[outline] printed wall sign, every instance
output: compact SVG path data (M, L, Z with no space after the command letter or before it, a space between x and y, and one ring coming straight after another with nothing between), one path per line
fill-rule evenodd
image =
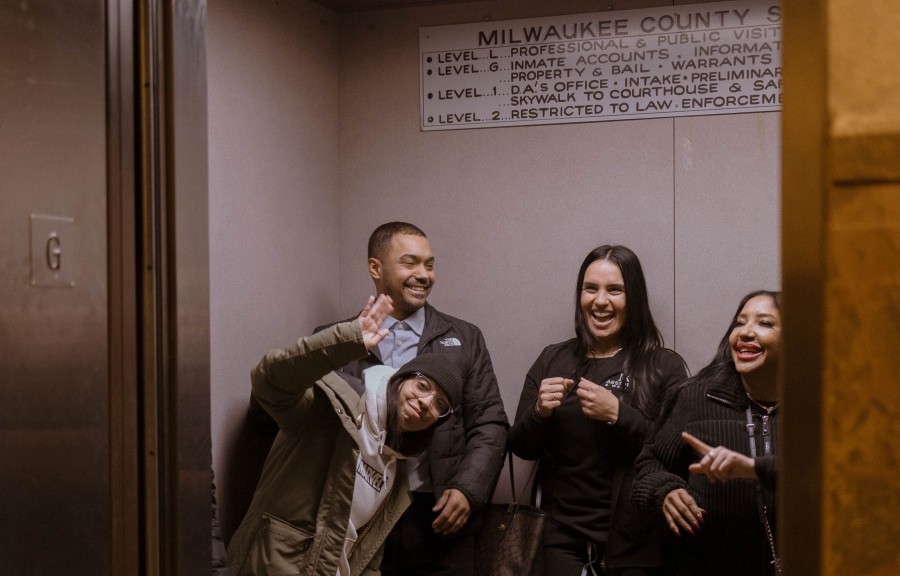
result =
M420 28L421 130L436 130L774 111L781 111L782 102L782 18L780 4L770 1L746 0L659 8Z

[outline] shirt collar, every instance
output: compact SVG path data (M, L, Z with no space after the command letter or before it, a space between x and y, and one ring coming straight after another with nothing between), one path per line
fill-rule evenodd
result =
M398 321L392 316L388 315L383 322L380 327L380 329L386 329L391 330Z
M424 329L425 319L425 308L424 306L403 320L410 330L414 332L419 336L421 336Z

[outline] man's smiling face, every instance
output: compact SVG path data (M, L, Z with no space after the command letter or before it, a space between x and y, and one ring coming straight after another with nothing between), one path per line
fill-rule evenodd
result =
M420 236L401 234L392 237L390 248L383 259L370 259L370 269L379 292L392 297L394 309L393 316L399 320L406 318L424 305L434 283L434 258L428 239Z

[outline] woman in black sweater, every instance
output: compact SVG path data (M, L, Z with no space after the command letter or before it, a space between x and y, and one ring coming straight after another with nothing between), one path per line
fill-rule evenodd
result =
M776 381L781 342L780 298L777 292L756 291L743 298L713 361L694 377L684 383L664 411L663 421L638 458L632 501L641 508L661 511L671 531L680 537L678 573L688 575L766 576L777 573L774 552L776 517L775 513L776 449L778 438L778 394Z
M636 511L629 500L635 460L667 393L686 377L686 366L678 354L662 347L662 339L650 313L644 276L637 256L627 247L606 245L593 250L584 261L578 275L575 303L575 338L546 347L531 368L522 391L515 422L508 435L508 447L520 458L539 461L539 481L542 492L541 506L549 515L543 539L545 575L562 576L603 573L604 564L608 574L655 575L662 564L658 535L665 529L653 515Z

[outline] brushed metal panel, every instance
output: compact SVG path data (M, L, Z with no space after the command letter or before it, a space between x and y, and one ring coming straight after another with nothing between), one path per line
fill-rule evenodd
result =
M104 2L100 0L0 2L0 213L0 574L104 574L109 572L109 520L107 354L105 68ZM74 264L79 272L76 287L64 289L30 285L29 220L30 213L67 215L77 222L79 237Z
M141 311L141 377L143 517L146 574L195 574L211 570L211 464L209 420L209 310L206 131L206 71L205 50L206 4L202 0L152 1L141 4L135 16L140 33L139 54L141 85L140 163L141 187L138 283Z
M172 9L171 100L167 105L174 130L171 136L173 155L169 160L171 183L168 202L174 211L174 220L169 221L173 240L174 294L177 310L170 323L173 328L176 388L172 391L170 421L177 429L177 443L169 448L177 449L177 511L178 538L175 558L178 574L201 574L209 572L211 565L211 482L209 310L209 261L208 234L206 34L207 19L206 2L202 0L174 0Z
M108 98L107 147L108 153L109 333L109 399L110 518L111 530L110 555L111 573L117 575L140 574L142 560L140 466L138 359L139 349L137 288L136 158L135 91L135 22L131 4L124 0L107 0Z

